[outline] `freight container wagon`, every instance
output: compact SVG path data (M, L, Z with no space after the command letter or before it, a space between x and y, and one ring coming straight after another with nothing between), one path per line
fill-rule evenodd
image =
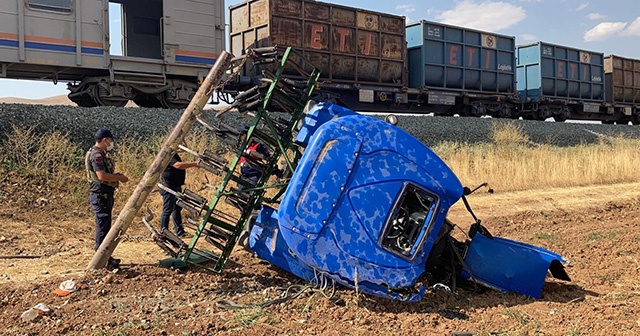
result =
M608 108L610 112L622 116L623 122L630 117L633 124L640 124L640 60L636 59L625 58L613 55L605 56L604 62L604 66L606 90L605 99L608 104Z
M407 37L409 68L409 87L429 90L428 99L429 104L439 104L452 106L451 111L465 115L480 115L489 114L506 117L514 116L516 104L508 103L507 99L515 97L515 37L426 21L422 21L407 25Z
M604 57L602 53L595 52L541 42L519 46L516 51L517 61L517 89L524 106L524 110L534 119L545 119L552 117L559 121L563 121L567 119L591 119L594 114L606 113L602 108L604 100Z
M224 2L220 0L4 0L0 2L0 78L60 81L69 81L70 99L82 106L97 106L102 105L123 106L130 100L134 100L138 105L152 107L183 107L187 105L210 67L224 47ZM122 22L122 38L109 36L110 27L109 16L110 4L119 9ZM122 56L111 55L109 45L122 41Z
M248 0L230 8L230 50L235 55L240 55L248 48L278 45L298 49L304 57L321 70L320 86L323 100L339 101L344 105L354 108L353 102L362 101L368 103L393 101L395 94L402 94L406 84L406 62L405 17L381 13L322 2L301 0ZM249 63L245 76L252 77L260 74L264 67L252 67Z

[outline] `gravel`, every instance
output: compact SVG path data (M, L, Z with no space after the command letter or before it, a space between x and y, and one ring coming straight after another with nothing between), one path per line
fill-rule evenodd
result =
M111 129L116 137L146 137L161 133L166 133L169 128L176 124L181 115L182 110L144 108L123 108L107 107L85 108L70 106L55 106L12 104L0 104L0 134L10 133L13 125L20 128L35 127L36 133L46 133L57 130L68 134L72 142L80 144L82 148L90 146L94 141L93 137L97 129L103 127Z
M11 104L0 104L0 139L11 130L12 124L22 128L34 125L36 132L45 133L56 130L68 133L71 141L78 144L83 148L93 144L93 134L100 126L109 128L119 137L147 137L158 133L163 134L173 127L182 114L182 110L139 108L128 107L124 108L105 107L85 108L70 106L54 106ZM429 146L433 146L444 141L473 143L490 142L490 133L494 123L516 123L532 142L565 146L572 146L580 144L598 142L599 135L614 136L623 135L630 138L640 138L640 127L631 125L611 125L576 123L564 123L481 118L441 117L423 116L399 116L398 126L404 129ZM226 123L239 123L233 119L227 118Z

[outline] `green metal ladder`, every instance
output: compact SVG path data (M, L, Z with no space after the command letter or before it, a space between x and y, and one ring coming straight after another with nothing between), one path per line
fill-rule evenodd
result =
M217 113L218 119L225 113L240 113L252 117L243 140L237 129L221 122L214 125L202 119L197 119L204 127L218 135L229 144L235 139L241 139L235 145L235 156L229 162L221 156L207 150L200 154L183 146L179 148L199 158L198 165L210 172L223 177L221 182L215 189L214 195L207 204L207 199L188 190L178 194L159 184L159 188L175 193L179 205L201 219L199 222L189 222L196 231L188 245L167 230L155 235L154 240L172 257L161 261L161 265L181 268L190 265L221 273L241 234L251 220L257 205L264 203L275 204L285 192L288 178L295 169L302 154L293 141L297 124L303 117L306 108L321 72L290 47L281 52L274 48L247 49L247 54L235 61L235 70L250 62L257 66L269 65L263 72L262 85L256 86L237 95L235 103ZM263 160L256 160L245 153L252 141L260 142L269 149L269 155ZM261 176L255 185L241 176L238 169L242 161L261 172ZM219 206L223 200L237 208L240 216L220 211ZM270 181L275 172L282 173L277 164L284 159L284 180ZM271 196L266 195L268 190L274 191ZM204 249L202 240L209 243ZM154 232L146 219L145 224ZM274 72L268 71L278 65Z

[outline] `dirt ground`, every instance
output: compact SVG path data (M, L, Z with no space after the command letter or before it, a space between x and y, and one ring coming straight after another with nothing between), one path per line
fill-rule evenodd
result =
M177 271L158 267L158 261L166 256L151 242L141 222L135 221L113 255L123 261L119 271L84 271L93 254L93 224L89 210L65 210L62 196L38 200L29 213L23 205L0 201L0 334L13 335L415 335L448 335L456 331L466 331L478 335L638 335L640 330L640 213L640 183L490 194L482 191L469 197L475 212L494 235L520 240L558 252L570 261L566 267L572 283L547 279L540 300L488 290L482 294L459 289L457 293L431 291L419 303L402 303L370 296L347 289L339 289L329 298L330 291L307 289L289 300L262 307L262 303L303 288L300 280L238 248L221 274L213 274L198 270ZM63 280L79 280L82 288L65 298L51 293ZM21 313L39 303L45 303L52 311L30 322L20 320ZM450 218L465 231L472 219L459 203L451 211Z

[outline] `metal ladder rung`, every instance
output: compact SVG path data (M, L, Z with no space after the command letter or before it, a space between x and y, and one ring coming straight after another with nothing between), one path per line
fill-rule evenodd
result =
M227 232L218 226L212 225L208 230L206 227L203 231L206 235L206 236L211 238L215 238L226 241L231 237L232 233Z
M205 241L222 251L225 251L226 245L213 239L211 236L206 236L205 239ZM226 240L225 241L226 243Z
M212 212L211 216L218 218L219 218L228 222L239 222L237 221L241 218L235 217L229 214L216 209Z
M193 249L191 253L217 263L221 258L222 257L221 255L217 255L207 251L198 249Z
M227 164L228 164L228 160L206 149L201 153L199 153L182 145L177 146L182 150L198 158L198 166L216 175L219 175L223 172L228 171Z
M277 145L277 141L273 137L259 129L255 129L252 134L252 137L257 139L260 141L258 142L266 143L272 146L272 147L276 147Z
M228 223L213 217L209 217L207 221L213 225L217 226L229 231L234 232L237 226Z

